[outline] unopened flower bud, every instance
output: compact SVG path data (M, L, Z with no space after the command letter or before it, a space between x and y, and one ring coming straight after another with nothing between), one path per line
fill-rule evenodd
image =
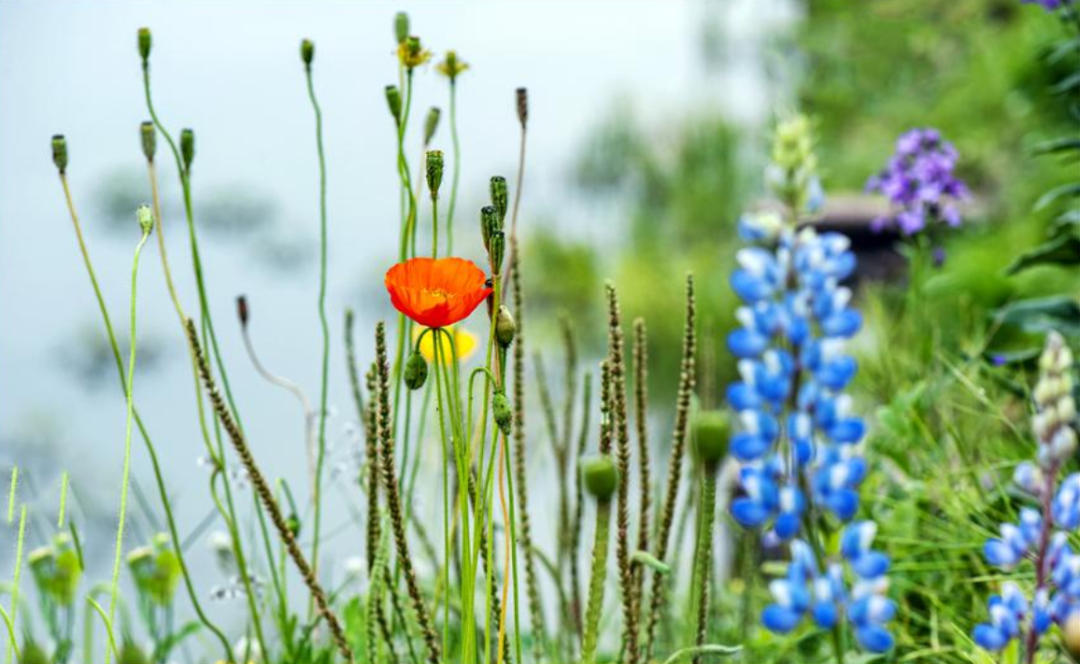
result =
M497 391L494 395L492 403L493 416L496 423L504 435L509 435L512 428L513 414L508 399L502 391Z
M496 318L495 330L496 338L502 348L507 348L511 345L516 334L516 324L510 310L504 305L500 305Z
M402 101L399 88L395 85L387 85L385 89L386 98L390 112L396 124L400 125L401 121L402 105Z
M401 12L397 12L394 19L394 33L397 45L403 43L407 38L409 34L410 22L407 12Z
M428 188L433 199L437 198L442 179L444 163L443 152L436 150L426 152L426 175Z
M146 205L141 205L137 210L136 215L140 228L144 235L152 232L155 222L153 213L150 207Z
M501 176L493 176L490 181L490 191L492 204L498 212L499 218L499 228L501 229L507 213L508 203L508 190L505 178Z
M425 120L424 133L424 144L425 146L429 144L434 136L438 126L441 115L441 111L439 107L431 107Z
M143 27L138 29L138 35L137 39L138 49L141 58L145 63L148 59L151 51L152 43L152 37L150 29L146 27Z
M716 410L698 412L693 419L693 441L694 449L699 458L708 465L717 463L727 454L729 441L730 427L729 418L725 412Z
M528 99L527 88L521 87L516 89L516 101L517 115L520 123L523 129L526 127L528 119Z
M589 494L601 501L609 501L617 489L619 478L618 468L613 458L609 455L601 455L583 460L581 464L581 471L584 485Z
M492 233L489 239L489 255L494 274L500 274L505 254L505 235L503 231L499 230Z
M313 61L315 48L313 42L308 39L303 39L300 46L301 59L306 67L310 68Z
M485 249L490 249L490 238L492 233L501 229L500 228L498 213L495 207L491 206L484 206L481 210L481 233Z
M66 140L63 135L59 134L53 136L51 140L52 156L55 165L61 174L65 174L68 163L68 156Z
M146 121L140 124L140 134L142 149L148 162L153 162L156 151L156 130L152 122Z
M246 326L250 318L250 313L248 303L245 295L240 295L236 298L237 312L238 318L242 326Z
M419 352L414 350L407 360L404 369L404 381L407 387L411 390L416 390L421 388L426 381L428 370L427 362ZM435 331L430 334L437 334Z
M193 130L189 128L186 128L181 131L180 140L180 150L185 171L189 171L195 155L195 138Z

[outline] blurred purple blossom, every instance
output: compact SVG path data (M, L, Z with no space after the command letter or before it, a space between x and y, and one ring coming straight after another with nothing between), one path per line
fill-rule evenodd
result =
M896 151L882 171L868 180L866 187L868 191L880 193L888 198L894 210L890 215L877 218L871 223L877 232L894 224L904 236L914 235L936 220L955 228L961 224L961 218L956 203L969 197L966 185L953 175L959 155L952 144L942 138L938 130L931 128L914 128L902 134L896 142Z
M1020 0L1024 4L1038 4L1043 7L1046 11L1051 12L1056 10L1067 4L1074 2L1074 0Z

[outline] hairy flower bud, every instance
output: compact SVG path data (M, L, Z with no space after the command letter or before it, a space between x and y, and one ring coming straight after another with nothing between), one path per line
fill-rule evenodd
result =
M489 255L494 274L500 274L505 254L505 233L500 230L491 233L489 240Z
M610 500L617 488L619 479L618 469L615 461L610 455L602 454L582 461L580 466L584 485L589 494L598 500L605 501Z
M496 231L500 230L501 226L499 222L498 213L495 207L491 206L484 206L481 210L481 233L485 249L490 250L490 235Z
M496 318L496 322L495 329L496 339L502 348L507 348L511 345L516 334L516 323L509 309L504 305L500 305Z
M719 462L727 454L730 434L730 422L726 413L718 410L700 411L695 415L693 423L693 443L695 452L700 459L708 465Z
M436 150L426 152L426 175L428 188L432 198L437 198L442 179L444 163L443 152Z
M250 312L247 300L245 295L240 295L236 298L237 312L238 318L242 326L246 326L250 318Z
M152 122L148 121L143 121L140 126L140 134L142 149L148 162L153 162L156 151L156 130Z
M404 381L407 387L411 390L416 390L421 388L426 381L428 373L428 368L427 363L423 357L419 352L414 350L409 357L406 362L404 370ZM431 334L437 334L434 330Z
M499 229L502 228L507 213L508 205L508 189L506 179L501 176L493 176L490 181L490 192L492 204L498 212L499 218Z
M313 42L309 39L303 39L300 46L300 53L302 61L307 68L310 68L313 61L315 47Z
M1047 469L1072 456L1077 447L1077 435L1072 427L1076 417L1076 403L1072 392L1071 353L1060 334L1052 331L1047 338L1045 348L1039 360L1041 374L1032 393L1037 412L1032 420L1032 428L1040 444L1038 456L1041 465Z
M403 11L396 13L394 19L394 32L396 43L401 44L408 38L410 25L409 17L407 13Z
M511 433L513 416L509 401L502 391L497 391L494 395L492 403L493 418L504 435L508 435Z
M136 212L137 221L143 234L148 234L152 232L155 221L152 209L146 205L140 205Z
M65 174L68 163L68 156L66 140L63 135L59 134L53 136L51 140L52 156L54 163L60 174Z
M396 124L401 125L402 102L401 95L399 88L395 85L387 85L385 89L385 94L390 112Z
M441 115L441 111L439 107L431 107L425 119L424 132L424 144L425 146L429 144L433 138L437 129Z
M523 87L516 88L516 106L518 119L523 129L526 127L528 119L528 98L527 89Z
M193 130L189 128L186 128L181 131L180 140L180 148L183 164L185 171L189 171L195 155L195 138Z
M146 27L141 27L138 31L137 41L139 54L144 63L148 60L151 51L152 43L152 37L150 29Z

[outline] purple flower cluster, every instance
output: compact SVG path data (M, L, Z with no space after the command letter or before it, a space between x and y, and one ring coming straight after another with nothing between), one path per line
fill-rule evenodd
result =
M1037 4L1043 7L1045 11L1050 12L1056 11L1058 9L1075 1L1076 0L1020 0L1024 4Z
M957 203L968 197L967 186L953 174L959 156L953 145L943 139L935 128L916 128L903 133L897 140L895 154L889 159L886 168L867 182L867 190L885 195L894 209L890 215L879 217L872 222L876 231L895 224L903 235L910 236L918 233L937 220L955 228L962 222Z

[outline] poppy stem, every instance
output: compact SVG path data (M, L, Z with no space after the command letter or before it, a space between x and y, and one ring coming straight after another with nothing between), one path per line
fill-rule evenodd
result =
M460 175L460 146L456 118L456 84L455 77L449 77L450 93L450 123L453 151L453 172L451 190L446 222L447 244L448 255L453 255L453 221Z

